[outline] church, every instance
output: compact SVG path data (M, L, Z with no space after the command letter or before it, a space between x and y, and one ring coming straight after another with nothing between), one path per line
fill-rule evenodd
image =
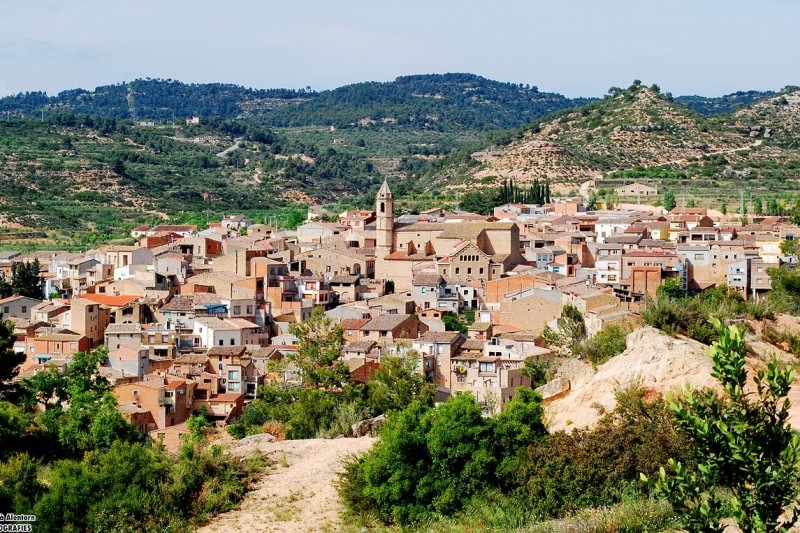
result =
M394 200L388 184L385 180L376 196L376 248L375 275L377 279L392 280L397 291L410 290L413 277L417 273L439 274L452 283L457 281L472 285L485 283L498 278L518 265L527 262L520 252L519 228L514 222L416 222L408 224L396 223L394 217Z

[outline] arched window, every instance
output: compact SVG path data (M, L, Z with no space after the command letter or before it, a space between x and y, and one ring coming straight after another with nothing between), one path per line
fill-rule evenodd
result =
M381 202L380 207L380 211L381 213L385 213L385 203L383 202Z

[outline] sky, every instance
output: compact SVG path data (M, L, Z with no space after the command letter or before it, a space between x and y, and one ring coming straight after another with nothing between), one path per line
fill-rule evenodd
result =
M281 0L138 0L129 3L110 0L0 0L0 96L27 91L46 91L50 96L71 88L90 88L148 77L180 80L188 83L225 82L261 89L274 87L328 89L363 81L389 81L401 75L454 72L469 72L500 81L531 84L543 91L562 93L569 97L602 95L612 86L627 86L636 78L677 95L694 94L717 96L740 90L780 89L786 85L800 85L800 0L536 0Z

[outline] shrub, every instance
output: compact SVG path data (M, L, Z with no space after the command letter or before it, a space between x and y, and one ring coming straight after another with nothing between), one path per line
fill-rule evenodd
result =
M603 364L611 358L623 352L627 348L626 338L630 328L626 325L612 324L599 332L593 337L584 341L580 354L595 365Z
M640 472L653 473L667 458L677 456L687 463L693 463L693 453L689 440L684 436L676 434L666 402L661 397L651 398L643 386L636 384L617 393L617 408L603 417L594 429L575 430L571 433L560 431L530 447L529 455L522 470L525 477L524 491L532 508L542 516L561 517L583 508L613 505L627 499L642 496L638 481Z
M800 490L797 477L797 466L800 459L800 438L789 425L789 402L785 400L795 376L793 369L780 369L774 361L755 375L755 393L747 391L746 351L743 332L734 326L727 327L715 319L720 339L708 350L713 362L712 374L722 383L723 393L719 398L713 390L689 391L669 402L678 428L695 442L700 460L696 469L673 457L668 463L676 473L668 476L664 469L660 470L655 486L659 494L668 499L690 530L722 531L724 518L732 518L742 531L771 531L788 529L797 519L796 513L784 515L784 511L796 503Z
M541 397L531 390L518 389L518 396L506 405L504 412L495 420L482 417L482 409L471 395L460 394L435 408L419 400L414 401L405 409L390 416L382 428L380 442L366 455L347 464L339 484L339 491L349 510L360 515L372 515L382 522L401 524L417 523L438 516L451 516L463 509L475 495L498 487L498 475L506 475L511 480L518 469L517 456L546 432L542 423Z

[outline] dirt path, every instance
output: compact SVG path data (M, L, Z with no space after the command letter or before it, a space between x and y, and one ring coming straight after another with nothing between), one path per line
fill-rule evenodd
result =
M240 144L244 139L243 137L234 138L234 142L231 146L216 154L217 157L225 157L231 152L239 148Z
M315 439L277 442L238 447L234 446L230 449L234 455L245 456L254 451L262 452L275 464L246 496L239 509L220 515L199 529L198 533L249 532L336 532L341 526L340 516L342 509L334 484L346 457L363 452L370 448L376 439L370 438L353 439Z

